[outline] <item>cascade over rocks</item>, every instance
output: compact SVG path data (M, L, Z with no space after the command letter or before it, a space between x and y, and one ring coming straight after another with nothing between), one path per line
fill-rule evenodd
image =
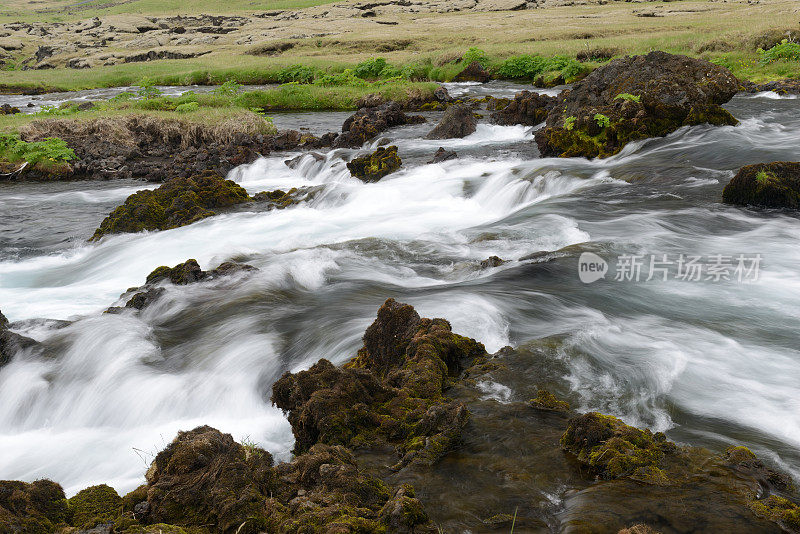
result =
M743 166L725 187L722 194L723 202L738 205L748 205L769 208L779 208L800 209L800 162L772 162Z
M544 122L550 112L557 104L558 98L540 94L526 90L515 95L514 99L501 109L491 115L491 119L494 123L502 125L511 125L518 124L534 126Z
M606 157L616 154L630 141L652 137L664 136L683 126L709 124L718 126L739 124L737 120L721 106L732 98L739 89L739 82L727 69L704 60L657 51L645 55L624 57L613 61L597 69L560 95L558 103L548 114L545 128L536 132L536 141L542 156L576 157Z
M477 120L474 115L471 107L467 105L455 105L447 108L440 121L431 132L426 135L425 139L435 139L462 138L475 132L477 127Z
M385 176L394 172L400 168L402 162L398 155L396 146L378 147L375 152L354 159L347 163L347 167L352 176L368 183L378 181Z
M402 106L398 103L393 101L373 107L364 107L345 120L342 126L342 132L333 143L333 148L340 148L344 147L357 148L380 133L392 127L425 122L423 117L414 115L410 116L405 114Z
M0 310L0 367L10 362L13 356L19 351L39 345L35 340L15 333L8 329L9 323L7 319Z
M163 283L168 282L174 285L186 285L202 281L215 279L220 277L257 271L258 269L250 265L232 262L224 262L213 270L203 271L195 259L190 259L173 267L163 266L157 267L147 276L144 286L132 288L125 292L120 298L128 298L124 307L112 307L107 309L105 313L120 313L124 308L141 310L150 305L164 294Z

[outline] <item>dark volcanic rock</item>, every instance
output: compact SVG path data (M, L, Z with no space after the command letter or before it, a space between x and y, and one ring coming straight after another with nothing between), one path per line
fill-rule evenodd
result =
M452 82L465 82L472 81L484 83L488 82L491 78L490 74L479 62L475 61L471 63L453 78Z
M389 102L378 106L362 108L343 122L342 132L333 143L333 147L359 147L383 131L395 126L425 122L424 118L420 116L409 116L404 113L401 105L396 102Z
M523 91L520 93L516 94L514 99L509 104L491 115L492 122L503 125L511 125L518 124L534 126L544 122L548 115L556 105L559 100L555 97L544 95L529 91Z
M14 107L6 103L0 106L0 115L7 115L18 114L22 112L16 107Z
M615 60L597 69L560 96L558 104L548 114L545 128L537 132L536 141L543 156L560 156L607 157L617 153L630 141L666 135L682 126L708 123L714 125L734 125L738 122L720 105L729 101L739 89L738 80L725 68L703 60L660 52L652 52L646 55L627 57Z
M321 360L307 371L284 374L273 386L272 402L286 413L296 438L295 451L300 453L317 443L355 447L394 446L400 461L392 468L400 469L409 465L432 465L457 443L469 415L463 404L446 400L442 395L450 376L457 376L462 369L477 358L487 356L483 345L471 339L452 333L449 323L442 319L422 319L413 308L390 299L379 310L377 320L365 331L364 344L357 357L342 368L336 368L326 360Z
M796 209L800 208L800 162L775 162L743 166L725 187L722 196L723 201L730 204L756 206L770 208L785 208Z
M103 221L92 237L93 240L109 234L137 232L145 230L164 230L187 225L216 214L213 209L224 208L252 200L241 186L214 173L208 172L203 174L187 178L176 178L153 190L142 190L128 197L124 203L109 214Z
M426 139L435 139L462 138L476 131L477 125L477 121L470 106L466 105L457 105L448 107L440 121L434 129L426 135Z
M399 169L402 163L398 155L396 146L390 146L388 147L379 147L374 153L355 158L351 161L347 163L347 167L350 171L352 176L357 178L365 182L376 182L385 176Z
M427 164L434 164L439 163L453 159L455 159L458 157L456 152L447 150L440 146L433 157Z

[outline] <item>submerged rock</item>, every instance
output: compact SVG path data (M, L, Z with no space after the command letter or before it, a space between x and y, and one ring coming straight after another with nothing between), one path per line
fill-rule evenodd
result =
M477 125L477 121L470 106L466 105L456 105L448 107L439 123L435 126L433 130L426 135L425 139L435 139L462 138L475 132Z
M484 83L488 82L491 78L490 74L478 61L473 61L460 72L451 80L454 82L468 82L470 81Z
M374 153L355 158L351 161L347 163L347 167L353 177L357 178L365 182L376 182L400 168L402 162L398 155L396 146L390 146L388 147L379 147Z
M557 98L529 91L523 91L515 95L514 99L496 112L492 114L491 118L496 124L507 125L521 124L523 125L534 126L544 122L550 112L558 102Z
M458 157L457 153L453 151L449 151L442 147L439 147L433 157L427 164L434 164L439 163L453 159L455 159Z
M251 200L245 189L234 182L211 172L187 178L176 178L167 182L155 190L142 190L128 197L123 204L110 213L95 232L90 240L95 240L109 234L138 232L146 230L163 230L185 226L216 214L212 209L225 208Z
M343 122L342 132L333 143L333 147L359 147L382 132L392 127L409 124L425 122L424 118L420 116L410 116L405 114L401 105L396 102L389 102L378 106L362 108Z
M748 205L769 208L783 208L796 209L800 208L800 162L774 162L743 166L725 187L722 196L723 202L738 205Z
M303 187L299 188L292 188L288 191L284 191L279 189L271 191L265 191L259 192L253 195L252 199L257 202L262 202L266 204L268 210L277 209L284 209L307 200L316 192L322 189L318 187Z
M646 55L625 57L615 60L597 69L560 96L558 104L548 114L545 128L536 132L536 141L543 156L575 157L607 157L617 153L630 141L652 137L664 136L683 126L703 124L722 125L735 125L739 122L721 106L732 98L739 88L738 80L725 68L703 60L660 52L652 52Z
M508 261L501 258L493 255L486 259L480 262L480 268L485 269L497 267L506 263Z

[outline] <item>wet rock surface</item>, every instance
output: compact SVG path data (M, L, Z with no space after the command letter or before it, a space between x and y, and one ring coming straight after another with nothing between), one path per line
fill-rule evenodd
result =
M796 209L800 208L800 162L772 162L745 166L740 169L733 178L725 187L722 194L723 201L730 204L771 208L779 208Z
M35 340L15 333L9 330L9 322L4 315L0 311L0 368L9 363L15 354L23 350L35 347L37 343Z
M726 69L703 60L660 52L653 52L642 56L631 56L615 60L597 69L560 96L558 103L548 114L545 127L536 133L536 142L543 156L574 157L607 157L617 153L630 141L666 135L683 126L705 124L718 125L734 125L739 122L721 106L732 98L739 89L738 80Z
M529 91L523 91L516 95L509 103L496 112L492 114L491 118L496 124L507 125L521 124L523 125L534 126L544 122L548 115L556 105L559 100L555 97L544 95Z
M477 120L474 115L471 107L467 105L455 105L447 108L439 123L426 135L426 139L435 139L462 138L475 132L477 125Z
M428 163L433 164L439 163L453 159L457 159L459 157L455 151L449 151L440 146L436 152Z
M382 132L392 127L425 122L424 117L407 115L403 112L403 108L398 102L390 102L371 107L364 107L345 120L342 126L342 132L333 143L333 147L359 147Z
M373 153L355 158L347 163L347 167L353 177L357 178L365 182L376 182L400 168L402 162L398 155L396 146L391 146L387 147L380 147Z
M163 230L184 226L208 217L215 215L214 209L225 208L252 200L241 186L214 173L211 172L187 178L176 178L153 190L142 190L128 197L124 203L109 214L91 238L98 239L105 235L120 233L140 232L146 230Z

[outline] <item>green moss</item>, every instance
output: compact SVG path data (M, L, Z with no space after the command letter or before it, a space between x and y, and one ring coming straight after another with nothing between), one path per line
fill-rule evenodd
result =
M570 406L567 402L559 400L553 394L548 391L543 389L539 389L536 397L529 402L533 407L541 410L558 411L569 411Z
M743 446L733 446L726 449L726 454L725 452L726 459L735 464L753 461L757 459L756 455L749 449Z
M110 523L122 513L122 500L115 490L109 486L103 484L84 489L67 501L72 517L72 525L81 528L91 528L99 524Z
M783 497L775 495L771 495L765 499L752 501L747 505L753 512L757 516L780 524L788 528L792 531L796 531L800 530L800 507L795 503Z
M570 420L567 430L561 439L562 447L576 455L577 459L591 468L602 478L610 479L626 477L652 484L665 485L670 483L662 464L666 454L674 450L674 444L667 442L663 434L659 433L654 434L648 430L642 430L625 424L615 417L591 412Z
M69 509L63 490L60 485L48 480L39 480L32 483L28 483L17 481L0 481L0 532L23 532L27 534L50 534L59 530L61 526L65 526L69 515Z

